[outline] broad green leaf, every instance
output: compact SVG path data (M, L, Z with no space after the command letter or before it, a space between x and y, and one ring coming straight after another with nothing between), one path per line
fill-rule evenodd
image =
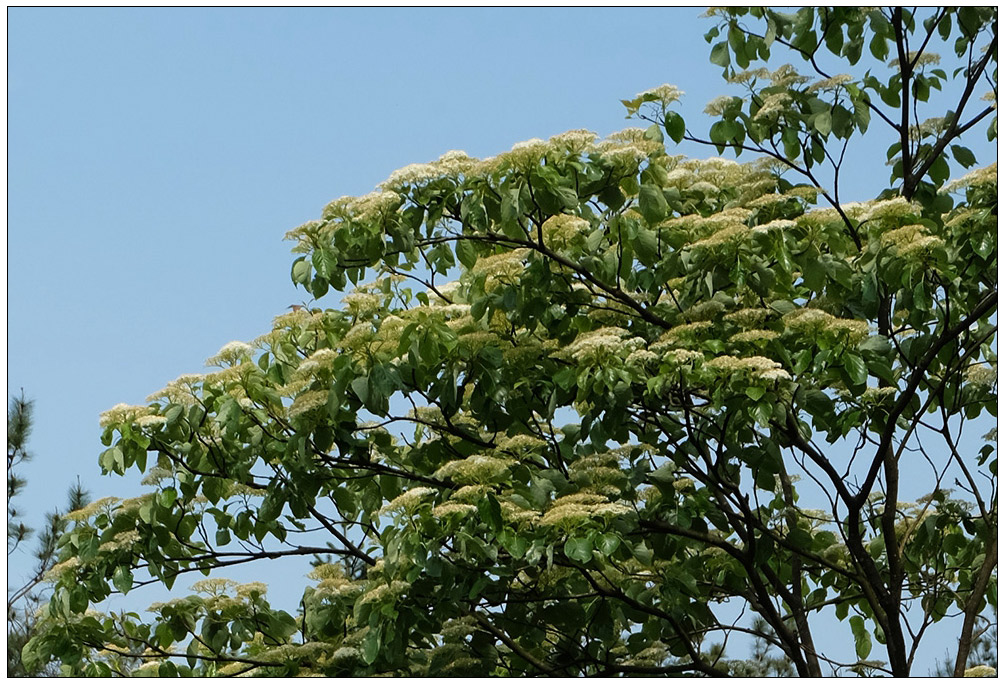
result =
M681 115L675 112L667 112L665 117L664 126L668 136L676 143L680 143L683 139L686 131L686 126L685 121Z
M856 654L859 659L863 660L867 658L871 652L872 646L871 636L865 627L863 617L856 615L849 617L849 623L852 629L855 645Z
M639 206L642 213L646 220L651 224L655 224L662 220L666 215L668 206L661 189L652 185L643 185L640 191L639 200Z

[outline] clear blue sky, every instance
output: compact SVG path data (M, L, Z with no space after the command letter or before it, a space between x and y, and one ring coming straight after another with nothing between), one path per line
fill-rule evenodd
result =
M124 9L22 9L8 9L8 395L23 390L37 402L32 447L37 459L21 470L30 483L21 504L33 520L62 500L63 491L78 476L94 496L129 494L119 480L100 477L98 413L120 402L137 403L182 373L201 371L204 360L230 340L249 340L269 330L272 317L307 297L289 282L290 246L280 240L285 231L317 217L325 203L341 195L366 193L402 165L434 159L451 148L482 157L506 150L519 141L583 127L604 135L629 125L619 100L666 81L685 90L684 114L697 123L706 102L727 91L701 37L713 24L696 9ZM842 200L869 199L886 185L888 170L880 164L857 171ZM689 155L710 156L715 151L683 148ZM982 165L994 158L977 153Z

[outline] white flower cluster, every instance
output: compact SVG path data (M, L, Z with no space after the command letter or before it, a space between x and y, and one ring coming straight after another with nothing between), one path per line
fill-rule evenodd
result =
M342 301L350 313L356 316L368 316L378 311L382 304L381 297L373 293L356 291L345 295Z
M132 547L133 543L137 542L140 538L140 534L135 530L129 530L118 533L114 536L112 540L101 544L99 548L99 552L107 552L128 549Z
M926 137L933 137L942 133L948 123L951 119L947 116L932 117L919 124L912 126L909 132L913 142L917 142Z
M555 500L549 509L540 520L541 525L549 526L572 527L594 517L601 517L605 518L627 514L632 511L626 506L611 502L604 496L596 494L582 492L561 497Z
M861 401L867 404L881 404L892 398L898 393L898 389L894 387L869 387L861 394Z
M627 338L630 334L627 330L616 327L603 327L581 334L570 344L565 348L556 352L556 356L573 360L580 363L597 364L602 364L609 361L612 355L624 358L634 351L645 347L645 340L639 337Z
M973 365L967 368L964 373L964 377L967 382L973 385L986 387L990 387L997 383L997 364L989 365Z
M728 322L732 323L743 328L753 328L762 324L774 312L766 308L743 308L725 315L724 319Z
M784 64L773 72L763 67L745 71L739 72L728 78L728 82L735 83L751 84L757 79L770 80L772 85L778 87L786 87L803 83L810 81L809 77L800 75L791 64Z
M476 454L461 460L450 461L438 469L436 473L436 478L448 478L459 484L479 484L500 482L508 472L510 467L517 462L511 459L500 458L482 454Z
M165 424L167 420L166 417L152 414L149 414L137 417L136 424L142 427L148 427L161 425Z
M204 374L184 374L173 381L161 390L147 397L147 401L151 402L163 399L171 403L180 404L184 406L189 406L197 402L196 386L204 380Z
M128 405L124 403L120 403L102 413L99 418L99 423L101 427L106 427L122 423L131 423L136 422L141 418L154 413L152 408L145 406Z
M267 593L267 585L262 582L254 581L252 582L240 584L236 586L235 591L238 597L244 597L261 596Z
M735 101L741 99L735 96L719 96L708 103L703 112L711 116L721 116L729 105L730 106Z
M716 300L708 300L694 305L684 312L684 316L689 320L693 322L702 321L712 321L717 320L725 309L725 304Z
M851 82L853 79L849 74L841 74L815 82L808 87L806 92L815 93L813 92L834 90L847 83Z
M637 94L636 99L653 96L664 107L678 101L685 93L675 86L668 84L665 84L652 88Z
M796 222L788 219L776 219L767 223L756 226L751 229L752 234L766 234L772 231L785 231L796 227Z
M299 378L313 378L321 371L328 368L340 354L336 350L329 348L322 348L317 350L301 362L297 368L295 374Z
M776 121L785 110L791 101L791 96L787 93L782 92L769 95L765 97L758 111L753 118L756 121L761 121L772 122Z
M409 490L400 495L377 511L381 515L394 511L401 511L407 513L412 513L430 496L436 494L436 490L429 487L417 487Z
M866 221L873 221L887 218L898 219L907 216L920 216L920 205L912 202L900 196L871 203L863 214L861 218Z
M411 164L396 171L380 186L387 190L399 189L408 186L418 186L442 178L456 179L469 172L478 164L478 160L470 157L462 151L454 151L443 154L437 161L425 164Z
M203 594L211 596L218 596L230 594L238 585L235 581L223 578L207 578L195 582L190 587L191 590L199 594Z
M602 494L618 494L625 477L621 469L619 455L613 452L595 454L579 458L569 466L569 476L572 481L583 485L585 490L595 490Z
M478 510L475 505L452 501L448 501L434 507L432 511L433 516L437 518L445 518L455 514L460 514L464 516L473 514Z
M783 321L788 329L804 335L815 335L821 333L846 336L852 342L858 342L869 334L869 325L867 321L843 319L834 316L822 310L808 307L794 310L783 316Z
M575 238L584 234L590 229L590 223L586 220L576 216L565 214L560 214L551 217L545 221L542 227L542 232L546 245L564 245Z
M920 224L912 224L884 233L881 238L881 245L895 248L900 255L909 256L923 254L935 248L944 246L944 241L940 238L928 234L924 226Z
M379 190L360 196L343 196L329 203L322 212L322 219L326 221L348 221L366 223L379 219L390 213L394 212L401 205L401 198L398 193L385 190Z
M735 334L729 338L729 341L735 343L757 343L768 342L780 336L780 334L775 331L763 329L748 329Z
M910 51L906 57L908 64L917 61L915 67L930 65L936 65L940 63L941 59L940 55L936 53L921 52L915 51ZM899 64L899 57L891 59L888 63L887 67L897 67Z
M547 445L546 441L536 436L523 433L506 437L499 441L496 448L498 451L516 454L521 454L529 452L534 452Z
M287 410L287 414L288 418L292 419L297 417L326 404L329 396L329 392L324 390L314 390L303 393L296 398L293 403Z
M99 513L110 513L121 500L115 497L105 497L92 502L81 508L70 512L65 515L65 518L74 521L84 521Z
M376 602L381 602L392 598L396 599L402 595L402 593L410 587L408 583L396 580L388 584L380 585L370 590L359 599L360 605Z
M591 151L595 148L595 144L597 137L597 133L583 129L578 129L565 132L552 137L549 140L553 147L566 150L571 153L578 154Z
M688 247L692 249L706 249L715 248L724 245L734 245L746 239L751 234L751 229L744 224L735 224L726 227L705 238L693 242Z
M792 378L778 362L761 356L755 356L739 358L729 355L721 355L705 362L704 368L727 375L738 373L746 374L764 380L786 380Z
M485 276L485 289L490 291L499 285L516 282L525 269L524 261L530 252L526 247L493 255L479 257L472 268L472 274Z
M673 345L697 341L703 333L712 327L712 322L706 321L700 321L691 323L678 325L661 335L656 344L649 347L659 353L667 350Z
M981 185L992 185L997 186L997 163L995 162L988 166L976 169L968 173L959 179L947 183L943 190L947 192L953 192L965 187Z
M233 341L223 346L217 354L206 360L206 366L223 366L226 364L231 365L236 363L240 363L243 359L250 357L253 351L252 346L244 342L238 341Z
M997 672L994 667L987 665L978 665L966 669L964 673L964 677L977 677L981 678L988 677L990 678L997 677Z
M601 153L602 158L614 164L629 166L633 164L637 165L644 161L653 153L665 154L665 149L662 143L647 138L645 130L638 127L629 127L611 134L596 147Z

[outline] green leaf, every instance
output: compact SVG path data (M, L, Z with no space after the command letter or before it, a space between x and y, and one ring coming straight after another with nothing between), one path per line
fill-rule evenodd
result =
M871 637L865 627L863 618L858 615L854 615L849 618L849 623L852 629L857 657L862 660L868 658L872 648L872 642Z
M666 215L668 210L668 206L665 198L660 188L654 185L648 184L642 186L639 197L639 206L642 213L646 220L651 224L655 224L662 220Z
M177 493L174 487L167 487L159 493L158 501L163 508L168 509L173 505L177 498Z
M939 155L935 161L929 169L928 174L936 186L940 186L948 180L950 176L950 170L945 153Z
M133 577L130 568L127 566L118 566L114 572L112 581L115 588L124 594L129 592L133 584Z
M364 661L368 664L372 664L376 659L380 649L380 636L378 626L371 625L363 641L363 647L362 654Z
M667 112L665 116L664 127L667 133L675 143L679 143L683 140L686 130L685 121L681 115L675 112Z
M605 533L599 540L598 548L604 556L609 556L615 552L619 548L621 540L618 536L610 533Z
M710 62L718 66L725 67L729 66L729 50L727 42L723 41L713 46L710 56Z
M355 394L359 397L360 401L366 404L369 397L369 378L366 376L360 376L351 381L351 387Z
M571 537L566 540L564 547L564 551L567 557L576 561L583 563L589 563L592 559L592 544L589 539Z
M306 257L299 257L293 264L291 274L293 283L300 284L306 286L310 282L311 266Z
M849 354L845 357L843 366L848 373L853 382L857 385L864 385L868 379L868 371L865 362L859 355Z
M655 231L644 229L640 229L634 242L635 251L641 263L647 266L651 266L655 263L658 256L658 239Z
M952 145L951 150L955 160L962 166L965 168L975 165L977 161L973 153L969 149L962 146Z
M487 496L479 500L477 507L482 520L488 525L492 531L497 532L501 530L503 526L500 504L492 494L488 492Z
M830 111L825 111L818 113L814 119L814 128L824 136L828 136L831 132L832 128L832 117Z

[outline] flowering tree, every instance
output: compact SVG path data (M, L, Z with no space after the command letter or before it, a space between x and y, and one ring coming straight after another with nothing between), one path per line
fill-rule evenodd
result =
M753 634L757 663L807 676L850 670L909 675L929 625L957 617L960 675L988 608L996 606L997 488L994 432L978 440L970 423L996 408L996 165L979 169L948 185L947 149L965 166L976 162L959 138L983 121L996 139L995 101L971 114L976 85L995 82L997 14L983 9L871 10L822 8L789 14L728 10L714 16L712 59L745 92L711 103L712 129L702 136L675 110L680 92L664 85L625 103L653 125L600 139L583 130L525 143L490 159L455 153L396 172L370 196L337 199L315 220L287 234L296 243L292 277L316 298L354 286L338 308L299 309L276 318L271 331L252 343L231 342L209 361L218 371L179 378L139 407L119 406L104 414L104 471L142 470L152 491L136 499L102 499L73 514L41 635L26 650L32 659L59 658L69 674L106 675L130 669L161 674L496 675L743 674L752 668L731 636ZM839 202L843 149L878 118L888 131L894 188L865 203ZM291 556L314 559L300 606L292 614L269 605L263 583L238 585L217 577L228 567ZM109 595L199 572L215 574L185 595L138 613L104 615L89 608ZM667 154L663 135L761 155L748 162L687 160ZM959 107L938 121L917 120L931 89L959 88ZM792 68L744 70L780 46L793 51L814 77ZM866 44L877 63L858 77L830 75L827 58L856 66ZM930 50L947 43L964 65L956 80L939 70Z

